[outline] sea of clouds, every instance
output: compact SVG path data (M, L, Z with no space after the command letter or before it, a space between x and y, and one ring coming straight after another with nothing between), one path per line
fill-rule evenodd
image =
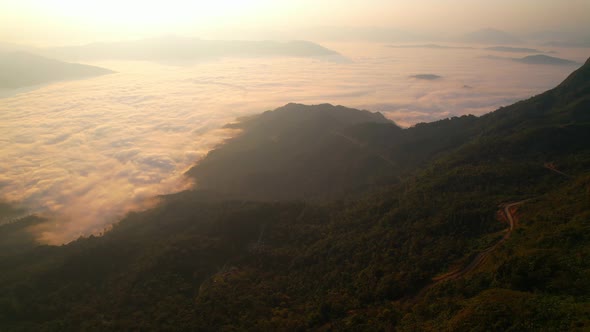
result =
M0 200L15 203L48 218L49 222L33 229L41 243L63 244L84 235L102 232L128 212L153 206L155 196L198 186L183 176L184 172L213 148L235 133L221 128L238 117L277 108L289 102L313 104L326 102L381 112L402 126L470 113L479 115L539 93L557 84L576 68L564 66L535 66L485 58L482 51L458 50L395 49L379 45L349 45L335 47L351 61L330 61L304 58L228 59L176 66L144 62L111 62L91 63L117 71L113 74L80 81L60 82L0 99ZM442 78L427 80L411 77L420 74L435 74ZM583 56L574 54L577 60L583 61Z

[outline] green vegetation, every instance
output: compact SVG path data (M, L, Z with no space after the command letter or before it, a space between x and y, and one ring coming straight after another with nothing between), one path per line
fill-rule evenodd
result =
M83 238L62 247L25 247L0 259L0 329L11 331L121 330L164 331L192 330L231 331L243 330L444 331L536 331L589 330L590 320L590 60L556 89L481 117L465 116L402 129L377 114L326 105L308 107L293 104L241 122L242 134L208 155L206 159L190 171L202 189L164 197L164 202L152 210L130 214L102 237ZM498 243L508 225L499 212L499 204L527 200L515 212L517 226L507 241L493 250L480 266L457 279L434 284L431 279L469 264L477 254Z

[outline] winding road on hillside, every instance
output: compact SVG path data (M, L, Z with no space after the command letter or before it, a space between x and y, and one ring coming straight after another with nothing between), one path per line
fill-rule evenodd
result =
M449 280L453 280L458 279L473 271L483 264L487 258L505 242L509 239L516 226L516 221L514 215L514 211L516 207L530 200L530 199L500 205L501 209L509 224L508 228L504 231L505 233L503 237L493 245L475 256L470 262L470 263L462 268L458 268L439 276L433 278L431 283L422 289L413 299L416 299L422 296L425 292L439 284ZM367 149L368 146L354 138L337 131L334 131L330 134L343 138L352 144L362 149ZM372 153L392 166L395 167L395 163L381 153L375 151L371 151ZM568 175L559 171L551 164L545 164L545 167L568 177Z
M422 289L414 299L418 298L425 294L428 290L445 281L458 279L473 271L484 263L491 253L498 249L505 241L509 239L516 226L516 220L514 216L514 208L530 200L529 199L525 200L501 205L503 213L509 222L509 226L505 231L504 236L492 246L478 254L469 264L462 268L459 268L445 274L436 277L432 279L432 283Z

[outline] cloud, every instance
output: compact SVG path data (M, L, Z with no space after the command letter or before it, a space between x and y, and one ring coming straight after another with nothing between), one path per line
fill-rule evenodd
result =
M441 76L434 74L417 74L415 75L411 75L410 78L418 79L423 80L437 80L442 78Z
M273 109L289 102L314 104L327 102L381 112L403 126L468 113L481 114L549 89L567 76L569 69L561 67L532 68L518 63L507 63L498 68L493 60L478 57L474 51L457 49L440 51L425 49L395 49L382 47L346 49L344 54L353 60L349 63L325 62L313 59L291 58L256 59L227 59L185 67L177 67L138 62L102 62L95 65L116 70L117 74L81 81L57 83L0 100L0 199L23 204L31 211L49 217L50 221L32 230L41 242L53 244L65 243L83 235L102 232L128 212L153 207L155 196L189 188L193 185L182 173L214 147L233 134L232 130L219 128L238 117ZM444 80L428 81L407 79L417 72L433 72L445 76Z

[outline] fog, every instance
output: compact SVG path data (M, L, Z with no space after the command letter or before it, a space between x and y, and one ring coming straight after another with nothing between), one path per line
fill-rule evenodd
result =
M113 70L117 73L84 80L54 83L28 91L2 91L6 97L0 99L0 199L25 206L29 211L48 218L50 222L32 230L42 243L61 244L85 235L101 233L128 212L152 207L156 196L198 186L183 176L184 172L214 147L236 133L221 128L238 117L277 108L289 102L310 104L329 103L381 112L402 126L464 114L482 114L553 87L577 67L571 66L530 65L493 59L489 55L502 55L491 50L454 48L430 49L406 47L392 48L385 44L324 44L350 60L345 62L319 58L301 58L279 57L249 59L225 58L179 66L137 61L97 62L86 63ZM585 60L585 50L552 49L557 56L579 61Z

